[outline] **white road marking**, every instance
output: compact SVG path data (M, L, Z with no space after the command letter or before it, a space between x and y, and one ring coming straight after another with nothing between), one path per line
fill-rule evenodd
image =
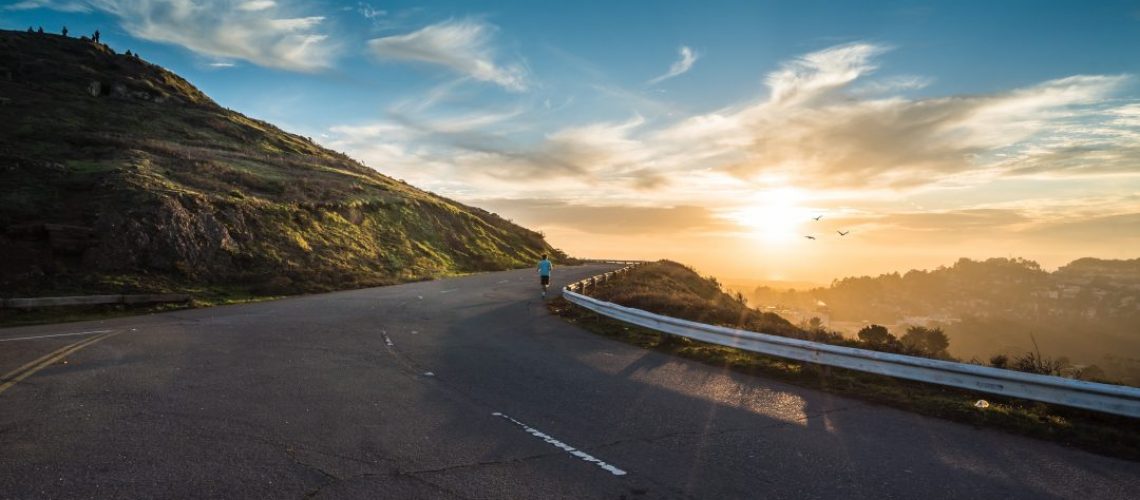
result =
M511 281L507 279L502 280L498 281L498 284L508 283Z
M423 375L429 377L433 377L436 375L432 372L428 371L429 372L424 372Z
M423 296L418 296L416 297L420 300L423 300Z
M18 341L25 340L32 340L48 338L63 337L73 336L90 335L110 332L114 330L96 330L94 331L88 331L69 333L34 336L0 339L0 342Z
M447 289L449 290L444 290L439 293L443 294L449 293L459 290L457 289Z
M627 474L627 472L612 465L606 463L553 437L527 425L507 415L495 411L492 415L509 421L522 428L528 433L587 462L592 463L616 476L622 476Z
M388 335L387 336L386 330L382 330L381 332L383 336L385 343L388 347L394 347L394 344Z
M418 332L417 330L413 330L412 329L411 334L415 335L419 333Z

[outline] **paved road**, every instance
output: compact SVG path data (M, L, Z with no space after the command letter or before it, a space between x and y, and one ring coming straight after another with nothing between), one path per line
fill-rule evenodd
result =
M0 330L0 375L81 340L96 341L43 367L0 394L0 497L5 498L306 498L925 498L1136 498L1140 488L1140 464L1102 457L1046 443L923 417L645 351L587 333L548 314L537 296L533 271L516 271L251 304L94 322ZM597 265L557 270L556 286L608 269ZM82 335L10 340L71 333Z

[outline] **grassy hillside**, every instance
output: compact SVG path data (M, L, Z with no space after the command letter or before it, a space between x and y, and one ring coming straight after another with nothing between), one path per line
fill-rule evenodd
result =
M274 294L394 283L455 273L504 269L530 265L544 252L563 258L538 234L484 211L414 188L303 138L221 107L183 79L155 65L89 41L55 35L0 31L0 162L0 288L5 296L177 290L228 289Z
M598 299L661 314L693 321L811 340L822 340L819 333L799 328L776 314L762 312L749 308L742 299L728 294L715 279L702 277L691 268L675 262L664 260L639 266L620 279L601 284L591 290L590 295Z

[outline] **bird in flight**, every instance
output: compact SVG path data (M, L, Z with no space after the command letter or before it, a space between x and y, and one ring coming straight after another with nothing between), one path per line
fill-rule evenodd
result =
M837 231L837 233L841 236L845 236L851 231Z
M811 240L815 240L816 238L814 236L806 235L804 237Z
M815 217L814 216L813 220L818 221L822 218L822 215L819 215Z

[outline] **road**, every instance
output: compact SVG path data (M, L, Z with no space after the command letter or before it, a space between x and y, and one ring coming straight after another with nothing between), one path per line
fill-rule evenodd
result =
M0 372L27 376L0 393L0 498L654 498L1034 498L1135 498L1140 489L1140 465L1039 441L920 416L650 352L590 334L546 312L532 270L521 270L248 304L101 321L0 329ZM612 268L592 265L555 270L555 287ZM21 366L79 342L91 342L81 349L17 370Z

